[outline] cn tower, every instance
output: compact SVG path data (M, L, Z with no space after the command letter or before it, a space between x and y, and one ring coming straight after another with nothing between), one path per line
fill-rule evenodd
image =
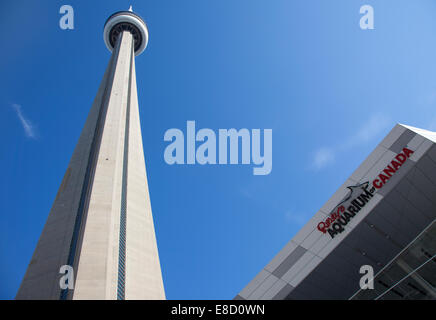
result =
M112 54L96 96L36 247L15 299L119 299L165 299L163 283L149 195L139 115L135 68L135 58L145 50L148 40L148 29L143 19L130 10L117 12L107 18L103 33L105 43ZM72 271L66 287L61 285L65 274L62 266L68 266Z

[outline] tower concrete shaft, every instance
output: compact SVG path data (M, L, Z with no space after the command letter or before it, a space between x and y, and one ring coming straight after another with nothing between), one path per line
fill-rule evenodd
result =
M15 299L165 299L164 291L148 188L139 116L135 69L135 39L130 30L119 29L108 66L78 142L23 280ZM64 265L72 266L74 271L74 289L61 289L62 276L59 269Z

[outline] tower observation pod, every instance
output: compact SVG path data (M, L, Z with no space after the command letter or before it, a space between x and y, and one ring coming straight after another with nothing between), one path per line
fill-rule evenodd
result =
M105 44L112 54L95 98L36 247L15 299L119 299L165 299L162 277L148 187L140 123L136 81L135 58L145 50L148 40L148 31L144 20L130 9L126 11L116 12L108 18L104 26L103 36Z
M145 23L141 17L134 13L130 10L128 11L123 11L117 12L110 16L105 23L103 35L104 37L104 41L109 51L113 52L114 47L116 46L116 42L120 34L126 31L130 32L132 36L134 41L134 45L135 55L141 54L145 49L147 45L148 41L148 31L147 27Z

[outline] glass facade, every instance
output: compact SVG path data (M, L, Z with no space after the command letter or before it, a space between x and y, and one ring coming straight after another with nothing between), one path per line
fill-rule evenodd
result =
M396 300L400 299L409 300L432 300L436 299L436 219L429 226L404 249L374 277L374 289L361 289L354 294L350 299L363 300Z

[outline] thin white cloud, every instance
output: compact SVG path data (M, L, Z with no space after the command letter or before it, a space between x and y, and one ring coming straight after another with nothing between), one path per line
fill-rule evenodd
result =
M378 136L389 124L391 120L386 116L378 113L372 115L369 120L365 122L355 135L353 135L347 143L342 146L343 149L347 149L351 147L355 146L359 144L368 142Z
M240 191L243 196L247 198L253 198L253 194L248 190L245 188L246 189L241 188Z
M431 131L436 131L436 117L435 117L431 119L424 128Z
M317 170L319 170L335 162L335 155L333 149L327 147L323 147L315 151L313 162L313 167Z
M304 213L297 213L296 211L292 210L287 210L284 215L285 220L286 222L294 224L297 227L301 227L305 224L307 223L311 216L308 215Z
M363 143L367 143L380 135L391 123L389 117L379 113L375 113L366 121L363 124L358 130L341 144L334 147L326 146L320 148L314 152L312 163L312 168L316 170L322 169L330 165L334 164L336 158L335 155L349 150Z
M35 139L37 138L36 130L34 126L31 121L25 118L23 114L21 105L16 104L12 104L12 106L16 113L18 118L20 121L23 127L25 134L28 138Z

